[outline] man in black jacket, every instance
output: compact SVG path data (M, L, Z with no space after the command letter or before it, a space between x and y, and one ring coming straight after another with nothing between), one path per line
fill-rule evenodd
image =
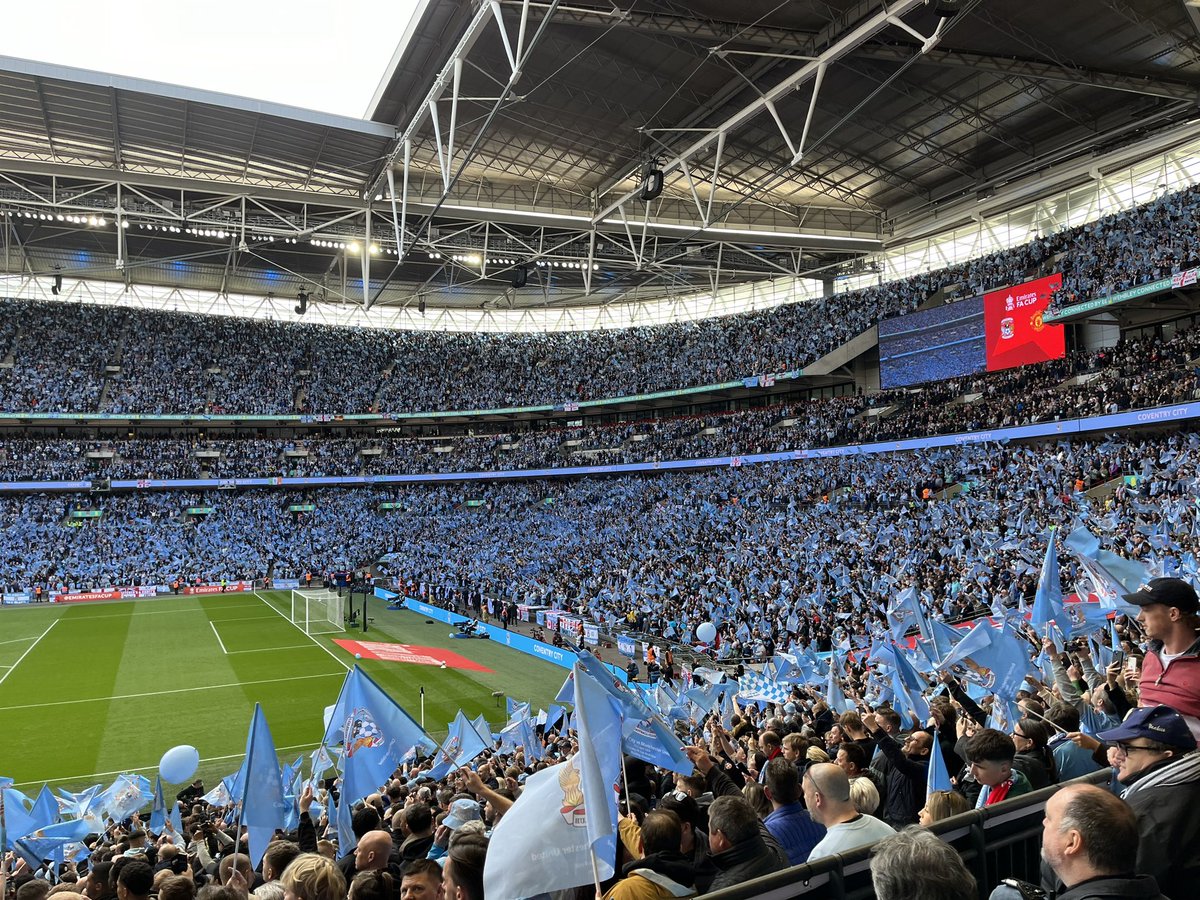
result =
M1104 898L1127 900L1165 900L1153 876L1134 874L1139 844L1138 826L1134 812L1126 803L1109 792L1093 785L1067 785L1047 800L1043 828L1042 857L1065 887L1057 893L1058 900L1097 900ZM1026 895L1015 882L1007 881L992 893L991 900L1018 900Z
M1110 750L1119 782L1127 787L1122 796L1136 814L1141 840L1137 856L1137 872L1154 876L1163 892L1169 897L1193 896L1200 881L1200 753L1184 717L1168 706L1136 708L1117 728L1100 733L1097 737L1114 745Z
M718 871L710 886L711 892L738 885L746 881L781 870L786 867L786 857L783 861L769 849L761 834L758 816L743 797L728 795L715 798L709 810L709 839L712 863Z
M917 731L910 735L902 745L882 730L875 714L863 715L863 725L891 764L886 776L887 795L884 804L883 820L898 831L908 824L917 824L919 811L924 804L926 792L930 750L933 745L932 735L924 731Z

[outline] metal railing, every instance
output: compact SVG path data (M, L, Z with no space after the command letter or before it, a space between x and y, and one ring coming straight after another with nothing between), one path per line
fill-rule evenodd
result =
M1013 877L1036 884L1040 882L1041 849L1045 802L1063 785L1055 785L989 808L970 811L935 824L930 830L957 850L976 880L979 900L985 900L1002 878ZM869 866L872 847L867 846L746 882L737 886L705 895L705 900L790 900L797 898L819 898L823 900L870 900L875 897ZM1070 783L1107 784L1111 773L1105 769Z

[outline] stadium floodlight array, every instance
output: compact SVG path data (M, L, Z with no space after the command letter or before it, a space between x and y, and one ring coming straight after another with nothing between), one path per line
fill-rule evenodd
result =
M343 598L338 592L326 589L293 589L291 593L291 621L309 635L345 631Z

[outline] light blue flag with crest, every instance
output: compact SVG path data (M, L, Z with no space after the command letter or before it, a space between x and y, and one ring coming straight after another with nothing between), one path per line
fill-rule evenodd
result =
M593 859L600 881L613 877L615 866L617 816L613 786L620 778L622 728L615 701L605 687L581 672L572 682L577 685L575 716L581 750L568 761L531 775L520 797L495 827L491 839L496 846L506 848L506 852L489 854L484 867L484 891L489 900L516 900L593 884ZM523 860L523 865L513 865L513 859Z
M156 776L155 785L155 793L149 825L150 830L159 836L166 834L170 836L174 844L182 850L186 847L178 804L173 801L168 809L164 796L160 777Z
M887 616L889 623L889 630L894 641L898 643L903 640L907 631L912 627L917 627L922 635L928 637L928 629L920 602L918 592L915 586L910 586L901 591L887 611Z
M416 748L425 753L436 751L437 745L398 703L397 703L357 665L346 676L322 743L326 745L342 744L344 757L343 790L352 804L380 789L409 752Z
M436 755L433 768L426 774L435 780L441 780L453 770L462 767L477 757L489 746L481 737L460 708L453 723L449 726L447 738Z
M81 841L91 830L86 820L74 819L40 828L14 841L13 848L15 852L28 862L33 869L39 869L47 858L60 864L64 859L64 849L67 845Z
M153 791L149 781L145 776L133 774L123 774L118 776L114 782L92 807L96 809L103 809L116 821L122 821L151 802L153 798Z
M284 827L288 808L275 745L260 704L256 703L247 739L244 767L244 777L239 824L247 828L250 864L257 868L275 831Z

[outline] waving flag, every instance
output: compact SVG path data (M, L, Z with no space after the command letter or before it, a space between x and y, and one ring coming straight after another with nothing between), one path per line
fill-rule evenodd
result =
M81 841L90 831L88 823L80 818L40 828L14 841L13 849L35 869L40 868L44 860L48 859L61 863L64 859L64 849L66 845Z
M257 867L275 831L284 827L288 805L285 798L279 763L273 739L260 705L256 703L247 739L244 769L245 775L239 824L247 827L249 852L252 866Z
M474 759L488 747L460 709L454 721L450 726L447 738L438 752L433 767L427 775L436 780L441 780L452 770L465 765Z
M933 741L930 754L930 761L927 772L927 801L930 794L935 791L951 791L953 788L943 754L938 739L938 733L936 729L933 734Z
M1070 631L1072 623L1065 611L1062 592L1054 529L1047 532L1047 545L1030 618L1031 624L1045 628L1053 621L1064 634Z
M326 745L342 744L344 756L343 792L352 804L378 790L388 779L406 755L415 748L431 753L437 746L417 723L357 665L346 676L322 743Z
M620 745L622 728L616 705L607 688L582 674L572 682L582 685L575 700L581 750L569 761L544 770L530 777L520 797L496 826L491 841L509 849L505 854L489 854L484 866L484 891L489 900L518 900L593 883L593 863L601 881L614 875L617 821L613 786L620 777ZM514 866L513 859L527 860L530 864Z
M153 799L153 792L148 779L142 775L121 774L92 808L104 810L117 822L130 817L133 813L141 809Z
M918 592L916 586L910 586L899 593L887 611L889 627L893 640L901 642L911 627L917 627L922 635L928 639L929 630L920 603Z

